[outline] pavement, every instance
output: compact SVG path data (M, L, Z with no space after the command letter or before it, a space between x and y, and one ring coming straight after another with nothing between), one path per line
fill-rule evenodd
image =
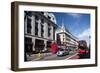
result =
M77 54L79 53L72 53L68 55L60 57L59 57L55 54L49 53L45 53L43 54L33 54L30 56L28 56L28 61L41 61L54 60L58 60L71 59L78 59L78 58Z

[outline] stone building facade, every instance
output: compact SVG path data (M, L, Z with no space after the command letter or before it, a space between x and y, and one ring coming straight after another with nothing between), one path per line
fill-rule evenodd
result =
M71 33L64 25L63 23L62 26L59 26L56 31L55 34L56 36L55 37L57 40L57 35L59 35L61 42L62 45L66 45L68 49L78 49L78 38L77 38L73 35Z
M29 49L29 51L33 51L37 52L35 51L40 51L44 52L49 50L50 46L50 45L54 40L55 42L55 31L57 26L56 24L56 20L55 16L51 13L47 12L42 12L28 11L24 11L24 38L25 44L24 42L25 46L25 48L28 52Z

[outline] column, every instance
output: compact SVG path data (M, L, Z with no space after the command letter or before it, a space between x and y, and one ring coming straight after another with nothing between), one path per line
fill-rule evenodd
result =
M39 18L38 23L38 36L41 37L41 20Z
M25 31L24 33L27 34L27 15L24 21Z
M32 35L35 35L35 19L34 14L31 18L32 21L31 22L32 30L31 28Z
M51 32L50 30L51 36L50 37L53 41L53 26L51 26Z
M35 51L35 38L32 38L33 45L33 49L31 50Z
M46 23L44 23L44 38L48 38L48 24Z
M48 50L47 49L47 42L48 41L44 40L44 44L45 44L43 52L44 51Z

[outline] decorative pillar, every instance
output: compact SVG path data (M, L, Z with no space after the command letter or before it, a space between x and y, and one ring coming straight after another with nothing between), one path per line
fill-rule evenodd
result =
M48 41L44 40L44 44L45 44L43 52L44 51L48 50L47 49L47 42Z
M31 18L31 22L32 30L31 28L32 35L35 35L35 17L33 15Z
M53 26L51 26L51 32L50 30L51 35L52 36L50 36L53 41Z
M33 45L33 49L31 50L35 51L35 38L32 38Z
M25 28L25 34L27 34L27 17L28 17L27 15L24 21L26 22L24 22Z
M46 23L43 24L44 26L43 30L44 28L44 38L48 38L48 24Z
M39 18L38 23L38 36L41 37L41 20Z

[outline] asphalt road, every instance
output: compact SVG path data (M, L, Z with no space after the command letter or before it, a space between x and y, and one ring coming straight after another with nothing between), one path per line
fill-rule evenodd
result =
M70 59L73 58L71 59L76 59L77 57L76 58L77 53L72 53L68 55L60 57L59 58L56 54L47 53L43 54L42 55L40 54L32 54L32 55L28 57L28 61L42 61L55 60L59 60Z

